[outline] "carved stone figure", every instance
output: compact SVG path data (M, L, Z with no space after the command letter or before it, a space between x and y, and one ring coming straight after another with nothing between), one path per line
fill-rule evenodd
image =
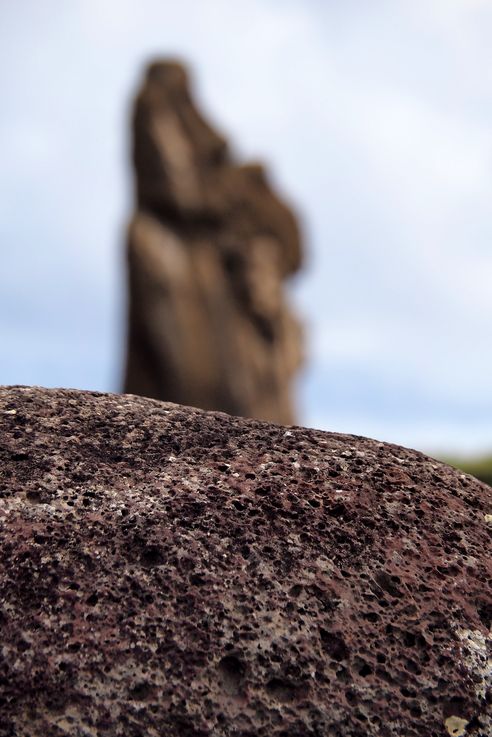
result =
M282 423L294 421L290 385L302 361L301 329L286 303L283 283L300 268L302 251L297 221L289 208L274 194L260 165L238 165L231 155L226 141L207 124L191 101L186 70L175 62L162 62L151 65L136 101L133 120L137 210L129 229L128 256L129 280L129 329L125 392Z

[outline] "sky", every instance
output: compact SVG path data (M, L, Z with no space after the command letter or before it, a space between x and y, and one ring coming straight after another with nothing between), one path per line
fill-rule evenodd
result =
M304 425L370 436L434 453L477 453L492 449L492 47L492 3L488 0L299 0L138 0L20 0L0 3L0 252L0 382L120 391L125 335L124 232L132 210L128 119L131 101L148 60L176 56L191 65L197 100L215 125L229 136L239 159L265 160L276 188L294 205L302 221L307 253L307 265L288 290L306 325L306 366L298 382L299 422Z

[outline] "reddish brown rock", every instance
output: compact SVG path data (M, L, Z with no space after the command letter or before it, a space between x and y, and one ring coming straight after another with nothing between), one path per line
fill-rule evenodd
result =
M300 327L287 305L284 293L284 281L300 268L301 248L298 226L290 209L274 194L260 165L239 166L231 155L225 139L214 131L202 117L191 100L186 72L178 63L153 63L134 107L134 162L136 178L137 211L130 226L128 252L130 313L125 391L207 409L222 410L233 414L286 423L293 421L290 384L301 363Z
M270 425L133 397L14 387L0 391L0 737L247 737L490 737L490 669L487 658L491 609L490 518L492 503L490 487L413 451L363 438Z

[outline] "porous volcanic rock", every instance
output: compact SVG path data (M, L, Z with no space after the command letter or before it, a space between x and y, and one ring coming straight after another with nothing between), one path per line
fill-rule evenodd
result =
M134 397L31 388L5 388L0 391L0 737L410 737L491 736L489 672L487 654L491 608L490 536L491 489L472 478L410 450L364 438L269 424Z
M168 401L281 423L293 422L291 383L301 363L301 329L288 306L284 291L285 280L300 268L302 253L298 224L292 212L273 190L261 164L240 165L233 157L225 139L206 122L192 100L186 69L180 64L168 61L151 64L136 100L133 121L133 154L136 182L136 211L129 229L128 252L129 292L129 327L125 391Z

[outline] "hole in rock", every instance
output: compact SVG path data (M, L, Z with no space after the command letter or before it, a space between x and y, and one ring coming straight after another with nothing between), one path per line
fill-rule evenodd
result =
M29 457L27 453L23 452L18 452L13 454L12 455L12 460L17 461L21 461L28 460Z
M306 690L304 686L299 686L285 679L274 677L266 685L267 693L274 699L283 703L288 703L305 695Z
M295 584L290 588L289 593L292 596L296 598L301 594L303 590L303 586L299 584Z
M192 585L199 586L203 585L206 583L206 579L204 574L199 572L191 575L189 580Z
M384 571L379 571L375 574L374 579L377 585L384 591L388 593L391 597L396 598L401 597L402 593L397 584L401 582L397 577L393 577Z
M145 701L151 699L155 692L155 686L147 682L139 682L134 687L129 690L129 695L130 699L138 701Z
M338 662L347 659L349 652L347 647L341 635L336 632L330 632L323 628L319 629L323 650L329 654L332 659Z
M42 500L41 493L38 491L27 491L26 493L26 497L29 502L34 503L40 503Z
M333 507L328 509L327 511L330 516L337 518L342 518L346 516L347 514L347 509L345 505L343 504L335 504Z
M228 695L237 696L241 693L245 671L245 665L236 655L227 655L221 659L218 665L218 668L221 684L224 690Z
M144 548L141 557L141 561L143 565L147 567L151 567L161 565L164 561L162 551L156 546L151 545Z

